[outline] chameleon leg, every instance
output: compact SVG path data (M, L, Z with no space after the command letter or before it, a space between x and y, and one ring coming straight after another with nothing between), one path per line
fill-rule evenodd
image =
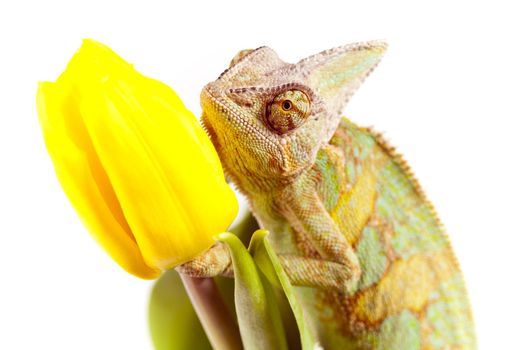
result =
M361 268L356 253L336 224L325 209L315 191L304 191L305 186L300 186L301 193L295 193L291 196L287 196L285 217L295 230L305 237L315 249L320 257L296 256L284 255L280 256L284 267L293 284L326 288L334 288L344 293L352 293L355 289L361 274Z
M319 201L315 193L311 196L294 197L304 199L299 201L294 206L294 201L287 200L287 221L291 223L295 231L300 232L314 247L321 257L311 257L295 255L279 255L280 260L292 283L296 285L316 287L326 289L334 289L347 293L353 292L361 273L357 257L352 248ZM206 252L194 259L176 268L178 272L194 277L213 277L219 275L233 277L233 271L231 263L231 259L228 248L223 243L217 243Z
M352 277L360 274L359 266L352 268L340 263L300 256L288 255L279 255L282 264L293 285L316 287L324 289L334 289L344 292L349 293L354 290L355 283ZM233 277L233 271L230 254L228 249L223 243L217 243L207 251L194 259L175 268L179 273L194 277L202 278L219 276Z
M338 263L323 260L290 255L279 255L282 264L293 285L317 287L325 289L335 289L343 291L353 286L347 284L353 274L348 268L345 272L345 266ZM222 243L218 243L207 251L194 259L175 268L179 273L193 277L202 278L219 276L233 277L233 270L230 255L226 246Z
M293 285L315 287L331 290L337 290L348 293L352 292L354 285L351 283L353 272L342 264L298 256L284 255L279 255L280 260L282 265Z
M233 277L233 272L229 250L223 243L217 243L207 251L194 259L175 268L179 273L194 277L204 278L205 277L214 277L220 275L222 276Z

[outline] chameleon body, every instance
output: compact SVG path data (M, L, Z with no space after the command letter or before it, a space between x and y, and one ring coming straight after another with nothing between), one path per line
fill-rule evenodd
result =
M222 75L204 88L201 97L203 112L202 120L220 156L226 173L246 196L260 226L270 231L270 241L297 292L324 349L476 349L476 343L469 303L461 273L447 237L432 207L401 157L373 131L355 125L341 115L349 98L378 63L387 46L382 41L348 45L323 52L294 64L284 63L269 47L241 51ZM229 256L224 246L218 244L202 256L180 267L179 271L196 276L211 276L231 273Z

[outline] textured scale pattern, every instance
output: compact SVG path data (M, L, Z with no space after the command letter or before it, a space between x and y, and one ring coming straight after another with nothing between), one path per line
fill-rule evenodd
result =
M321 52L293 64L284 62L268 47L241 51L217 80L205 86L200 97L203 109L202 121L217 151L228 176L245 196L260 226L270 231L269 239L298 295L310 323L323 349L380 349L399 350L476 349L472 316L461 272L442 225L429 202L404 161L376 132L358 127L342 116L342 110L363 81L378 64L386 49L383 42L368 42L348 45ZM209 252L178 268L181 272L197 276L231 275L231 263L226 248L216 244Z
M335 291L316 291L314 307L327 329L320 331L331 339L327 342L357 349L474 349L475 345L473 322L461 273L447 238L431 204L427 201L403 160L375 133L358 127L344 118L329 144L344 153L344 165L331 160L328 152L319 152L312 171L319 180L319 192L326 208L356 251L363 272L355 293L346 297ZM352 345L347 345L348 338L353 338Z

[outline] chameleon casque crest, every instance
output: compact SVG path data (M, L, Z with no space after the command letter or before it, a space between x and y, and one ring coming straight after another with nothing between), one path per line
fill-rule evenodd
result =
M284 62L268 47L241 51L232 61L230 66L217 80L206 85L201 94L202 122L218 152L227 175L247 198L260 226L270 231L269 239L293 285L324 349L476 349L473 321L462 274L441 223L403 159L375 131L357 126L342 116L343 109L352 95L379 62L386 49L384 42L368 42L348 45L325 51L292 64ZM200 277L232 274L228 248L218 243L200 257L179 267L180 272Z

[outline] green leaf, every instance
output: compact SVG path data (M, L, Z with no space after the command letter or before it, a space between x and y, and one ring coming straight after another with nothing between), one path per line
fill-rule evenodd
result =
M212 348L192 306L177 272L173 270L169 270L164 273L155 283L152 289L149 306L149 323L150 331L155 350L176 350L180 349L207 350Z
M281 264L277 255L274 251L266 237L269 231L264 230L258 230L253 234L249 249L250 253L252 254L257 265L267 278L273 285L278 286L283 289L293 313L299 330L301 341L301 348L304 350L312 350L318 342L312 330L294 293L293 288Z
M259 229L258 223L250 211L247 210L240 220L236 225L229 229L229 231L237 236L244 244L248 245L251 237L254 232ZM214 279L220 291L224 301L227 305L232 315L235 315L234 286L234 278L218 276L213 278Z
M216 237L228 246L231 254L233 267L235 276L235 303L240 330L244 348L249 349L287 349L285 333L275 297L272 292L270 285L260 278L259 272L252 258L240 240L233 233L222 233Z

